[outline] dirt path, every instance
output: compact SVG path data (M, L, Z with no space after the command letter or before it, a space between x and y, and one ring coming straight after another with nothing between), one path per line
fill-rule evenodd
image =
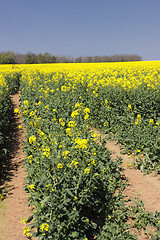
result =
M125 169L125 173L124 171L125 176L129 179L129 185L125 191L126 195L134 198L139 196L140 198L144 203L146 209L153 212L154 211L160 211L160 176L153 174L147 175L143 175L143 173L139 170L133 169L132 165L134 161L133 157L126 154L121 154L121 150L120 146L116 144L116 142L107 141L106 147L112 152L112 156L113 158L120 157L123 159L123 165Z
M27 197L28 197L26 193L23 189L24 185L24 179L26 175L24 171L23 164L23 159L25 156L23 150L23 145L21 141L22 135L22 130L17 127L22 124L20 116L14 116L14 118L11 127L10 146L9 146L12 153L9 160L5 167L6 168L5 179L4 183L8 185L7 187L8 189L7 198L0 202L0 240L22 240L27 239L23 234L23 230L24 224L20 223L21 218L25 216L25 220L30 215L30 211L27 205ZM11 96L11 98L14 108L19 108L19 96L20 95L16 94Z
M121 155L122 150L122 146L118 145L116 141L106 141L106 147L112 152L111 157L114 159L118 158L116 157L121 157L123 162L123 166L125 170L124 174L129 180L129 185L126 189L124 193L126 195L132 198L139 197L143 202L146 209L146 210L154 212L155 210L160 211L160 176L156 175L155 173L148 175L143 175L143 173L139 170L134 169L132 166L134 159L132 155L122 154ZM100 136L100 132L94 129L95 132Z

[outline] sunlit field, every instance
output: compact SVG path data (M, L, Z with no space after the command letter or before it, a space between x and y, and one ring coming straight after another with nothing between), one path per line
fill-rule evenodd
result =
M5 126L9 123L11 105L8 99L10 94L20 90L21 108L16 110L15 115L21 111L24 123L27 131L25 147L26 155L26 166L28 173L26 189L30 194L30 204L34 206L35 210L31 219L33 226L24 228L24 234L28 237L37 236L41 239L79 239L84 240L99 239L137 239L128 229L127 220L130 214L137 211L138 207L129 210L124 203L122 190L126 187L120 176L122 171L121 159L115 161L111 159L109 151L105 147L105 141L101 141L101 145L97 144L98 137L93 131L93 127L106 134L108 138L116 139L119 143L123 144L127 153L133 153L136 158L134 165L144 173L150 173L154 171L158 174L160 173L160 61L152 62L96 63L41 64L33 65L0 65L0 102L3 106L1 113L4 119L0 118L2 131L2 143L4 150L6 141L5 137L6 131Z

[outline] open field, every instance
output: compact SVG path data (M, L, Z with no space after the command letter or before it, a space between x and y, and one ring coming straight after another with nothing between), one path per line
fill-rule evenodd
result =
M9 97L10 93L16 91L20 87L20 109L16 108L13 112L18 116L20 110L27 132L25 145L27 177L25 189L30 195L30 205L34 207L33 215L29 220L24 233L28 238L37 237L41 239L79 239L83 240L102 239L136 239L135 228L139 230L144 229L148 226L152 229L152 233L147 230L148 237L152 235L152 239L159 239L160 233L160 213L152 211L159 210L159 206L153 209L144 209L143 204L139 201L129 204L123 194L125 189L127 195L127 184L123 174L123 164L121 158L114 158L106 147L106 139L113 139L124 145L123 153L135 155L133 161L125 164L134 169L135 168L146 174L151 173L160 174L160 62L131 62L127 63L68 64L57 64L0 66L1 84L0 100L3 105L4 122L1 118L2 140L3 150L0 155L4 157L7 150L6 144L8 140L6 137L8 129L12 107ZM100 129L102 134L107 134L105 139L99 138L92 128Z

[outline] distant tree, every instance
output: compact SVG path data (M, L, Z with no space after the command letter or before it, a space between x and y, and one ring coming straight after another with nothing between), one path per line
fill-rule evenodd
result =
M52 57L47 51L44 55L45 61L45 63L52 63Z
M8 62L8 64L12 64L16 63L15 59L15 55L13 51L10 51L6 53L6 57Z
M82 63L82 57L80 56L81 57L77 57L75 60L76 63Z
M92 57L90 56L88 56L86 62L91 63L92 61Z
M7 51L9 52L0 52L0 64L5 64L24 63L32 64L35 63L71 63L75 62L79 63L84 62L84 63L99 62L117 62L136 61L141 61L142 59L142 57L137 54L121 54L106 56L108 55L98 56L80 56L76 58L74 58L70 56L66 57L67 56L54 56L47 52L44 54L41 53L37 55L31 52L29 52L26 54L16 54L12 51Z
M45 63L45 56L40 53L38 56L38 63Z
M3 64L13 64L17 61L15 61L15 57L14 52L10 51L6 52L4 52L0 53L0 63Z
M56 63L57 61L56 57L54 56L52 56L52 63Z
M33 53L28 53L26 54L25 63L29 64L33 64L37 63L37 56Z

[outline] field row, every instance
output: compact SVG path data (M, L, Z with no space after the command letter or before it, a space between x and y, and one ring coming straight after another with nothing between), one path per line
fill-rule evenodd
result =
M121 176L122 172L121 159L116 161L110 158L110 153L105 147L105 142L100 139L101 145L97 144L98 138L90 128L94 127L99 128L110 137L115 138L121 143L125 144L127 151L133 151L139 158L135 165L144 172L148 173L155 170L159 173L160 151L160 92L159 81L160 63L156 62L152 64L139 62L135 63L103 64L69 64L21 66L21 69L13 70L20 82L21 111L27 131L27 140L25 147L27 157L26 164L28 175L26 182L26 189L30 194L30 204L34 206L34 213L27 222L32 224L24 229L24 234L29 238L37 236L41 239L78 239L83 240L102 239L137 239L129 230L132 226L127 223L131 217L140 230L148 224L156 228L154 239L158 239L159 231L159 213L151 214L144 212L140 203L132 207L126 206L122 193L126 185ZM10 81L12 84L17 81ZM143 159L139 156L143 154Z

